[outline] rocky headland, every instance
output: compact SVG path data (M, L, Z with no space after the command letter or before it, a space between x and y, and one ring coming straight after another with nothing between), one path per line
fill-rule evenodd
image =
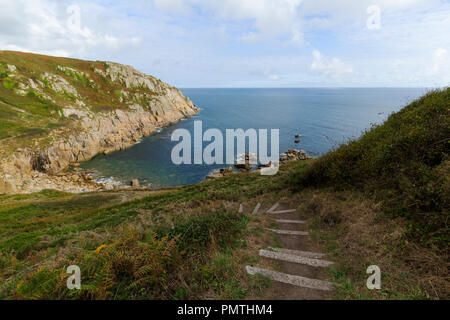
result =
M0 51L0 74L3 85L0 90L0 125L14 129L0 131L0 194L23 193L35 192L45 189L53 189L70 192L81 192L102 189L104 186L95 183L90 175L67 169L100 154L106 154L127 148L154 132L160 127L172 124L186 117L196 114L199 110L181 91L151 76L142 73L129 66L108 62L95 62L51 57L13 52Z

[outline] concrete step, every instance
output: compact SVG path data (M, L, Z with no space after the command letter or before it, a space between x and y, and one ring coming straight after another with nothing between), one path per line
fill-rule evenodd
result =
M307 221L299 220L290 220L278 219L273 220L278 223L295 224L305 224L306 222Z
M272 214L278 214L293 213L297 212L297 210L295 209L289 209L289 210L273 211L269 213Z
M303 256L303 257L319 259L324 257L326 256L325 254L312 252L306 251L294 250L281 248L277 248L269 247L268 250L283 253L294 255Z
M314 267L328 267L334 263L329 261L314 258L310 258L302 256L289 254L285 253L266 250L263 249L258 252L260 256L281 261L306 265Z
M329 282L320 280L306 278L304 277L273 271L250 266L246 266L247 273L251 275L260 274L267 277L272 280L301 287L319 290L327 291L331 291L333 288L333 284Z
M266 211L267 213L271 213L275 210L276 210L279 205L279 203L275 203L277 204L274 204L271 208Z
M306 236L310 234L307 232L301 231L283 230L274 229L266 228L266 230L273 232L277 234L284 235L289 235L302 236Z

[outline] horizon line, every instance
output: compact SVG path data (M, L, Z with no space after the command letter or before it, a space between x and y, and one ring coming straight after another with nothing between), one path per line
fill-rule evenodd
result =
M182 89L441 89L446 88L449 86L437 87L400 87L383 86L371 87L334 87L330 86L318 87L224 87L202 87L176 86L177 88Z

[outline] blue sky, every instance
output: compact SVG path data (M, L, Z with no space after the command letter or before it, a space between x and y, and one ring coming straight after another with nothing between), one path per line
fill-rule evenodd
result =
M450 84L450 1L436 0L196 0L134 0L122 1L0 0L0 50L17 50L94 60L107 60L127 64L179 87L441 87Z

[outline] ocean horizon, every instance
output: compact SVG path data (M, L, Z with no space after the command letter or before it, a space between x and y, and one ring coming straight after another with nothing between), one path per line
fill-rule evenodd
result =
M318 157L350 140L355 139L372 126L381 123L392 113L397 111L430 90L430 88L339 88L181 88L182 92L194 102L201 110L198 114L160 130L156 133L144 138L132 147L106 155L100 155L80 165L83 170L93 170L95 178L99 181L117 181L123 185L134 179L138 179L142 185L147 185L155 189L193 184L203 181L206 176L229 165L224 164L204 165L174 165L171 160L171 150L179 142L171 142L172 131L180 128L187 129L193 135L194 121L202 121L204 131L210 128L216 128L225 133L225 129L280 129L280 154L292 148L305 150L309 156ZM295 143L297 133L302 135L300 143Z

